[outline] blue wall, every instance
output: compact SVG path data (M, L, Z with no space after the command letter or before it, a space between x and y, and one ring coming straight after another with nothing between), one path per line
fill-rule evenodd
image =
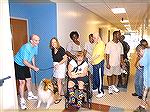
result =
M10 3L10 16L20 18L28 19L29 33L29 35L34 34L36 34L40 36L41 40L39 46L39 52L36 58L36 62L38 67L43 69L48 68L52 66L52 60L51 51L49 48L49 42L52 37L55 36L57 37L57 23L56 4L54 3L23 3L25 4L19 3ZM38 83L44 78L51 78L51 77L53 73L52 69L50 69L48 70L36 72L32 72L32 79L33 83L35 83L35 79L34 75L36 75L37 83Z

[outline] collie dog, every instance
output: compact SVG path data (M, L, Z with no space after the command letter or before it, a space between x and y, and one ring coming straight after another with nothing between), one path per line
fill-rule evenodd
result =
M53 88L54 90L53 86L52 81L48 79L43 79L40 83L38 89L38 103L37 108L39 108L42 102L45 103L47 103L46 108L47 110L49 108L52 103L54 103L54 95Z

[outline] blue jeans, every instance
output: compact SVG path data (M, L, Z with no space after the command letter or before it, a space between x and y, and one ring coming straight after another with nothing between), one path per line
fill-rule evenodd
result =
M143 80L143 75L144 67L138 69L136 69L135 80L134 84L135 82L135 92L138 96L142 96L143 94L143 86L144 88L143 82L144 78Z
M99 93L103 92L104 94L103 86L103 82L104 70L104 60L102 60L99 64L93 65L93 90L98 89L98 93Z

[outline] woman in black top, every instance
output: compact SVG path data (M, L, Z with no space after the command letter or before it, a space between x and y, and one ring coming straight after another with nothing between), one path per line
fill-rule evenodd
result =
M53 37L50 41L50 47L52 51L52 55L54 68L54 72L53 76L57 79L58 91L58 92L61 97L62 93L62 79L63 79L65 78L66 68L67 55L65 53L65 49L62 47L60 45L56 37Z

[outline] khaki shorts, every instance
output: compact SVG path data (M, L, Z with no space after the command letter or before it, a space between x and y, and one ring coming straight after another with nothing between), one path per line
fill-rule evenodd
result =
M121 69L120 65L116 66L111 66L110 69L107 69L105 65L104 71L104 74L108 76L117 75L121 75Z

